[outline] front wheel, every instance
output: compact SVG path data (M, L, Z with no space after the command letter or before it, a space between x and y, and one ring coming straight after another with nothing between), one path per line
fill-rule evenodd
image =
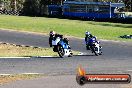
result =
M94 47L95 53L96 56L101 55L102 55L101 48L100 46L99 51L98 53L98 48L96 47Z
M102 46L99 46L100 50L100 51L99 55L102 55L102 51L101 50L102 50Z
M95 53L96 56L98 56L98 52L97 54L96 49L94 46L90 46L92 52Z
M62 58L64 57L65 52L62 46L60 45L57 47L59 56Z

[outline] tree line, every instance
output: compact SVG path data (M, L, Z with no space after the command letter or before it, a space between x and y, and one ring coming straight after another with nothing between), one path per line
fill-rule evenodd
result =
M43 11L46 7L46 5L55 4L60 4L63 2L60 0L52 0L54 1L50 0L0 0L0 7L1 9L0 10L3 10L4 13L16 13L24 15L35 16L43 15L44 12Z
M60 4L58 5L62 4L63 0L0 0L0 10L4 11L2 12L9 14L7 13L12 13L20 15L36 16L40 16L43 15L46 7L46 5L55 4ZM123 2L124 2L127 9L127 11L132 11L132 0L123 0ZM122 0L95 0L98 1L106 1L117 2Z

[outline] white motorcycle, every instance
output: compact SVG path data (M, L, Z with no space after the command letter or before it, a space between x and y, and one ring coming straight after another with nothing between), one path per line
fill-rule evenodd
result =
M60 38L60 37L58 37L54 40L52 40L52 46L54 47L53 50L54 52L58 52L59 56L62 58L65 56L72 57L73 54L71 49L69 45L64 41L65 40Z
M97 41L98 42L94 43L92 47L93 47L92 51L94 52L96 56L101 55L102 55L102 50L101 52L102 46L101 47L99 43L101 42Z

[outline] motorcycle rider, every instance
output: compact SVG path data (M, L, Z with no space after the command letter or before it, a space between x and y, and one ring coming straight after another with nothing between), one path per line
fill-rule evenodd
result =
M87 46L86 47L87 50L91 50L89 48L89 46L91 42L91 38L92 40L93 36L90 32L86 31L85 34L85 42Z
M86 49L88 50L93 49L90 47L96 46L96 50L100 56L102 54L101 49L102 47L98 44L101 42L97 41L97 37L92 35L90 32L86 32L85 35ZM93 51L92 50L92 52L93 52Z
M50 31L49 36L49 44L51 48L52 46L52 41L54 38L56 33L54 31Z
M93 37L93 35L89 32L86 31L85 34L85 41L86 43L89 39Z
M90 46L94 45L92 44L94 43L98 42L97 41L96 37L94 35L93 37L89 39L88 44Z
M66 38L63 38L63 35L59 34L58 34L54 31L50 31L49 36L50 36L49 39L49 44L51 48L52 46L52 40L54 40L58 37L61 37L59 38L63 39L64 42L68 45L69 45L68 41L70 41Z

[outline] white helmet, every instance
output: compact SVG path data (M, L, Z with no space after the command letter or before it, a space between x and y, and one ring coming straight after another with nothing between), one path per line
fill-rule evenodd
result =
M90 35L90 32L87 32L86 30L85 35Z

